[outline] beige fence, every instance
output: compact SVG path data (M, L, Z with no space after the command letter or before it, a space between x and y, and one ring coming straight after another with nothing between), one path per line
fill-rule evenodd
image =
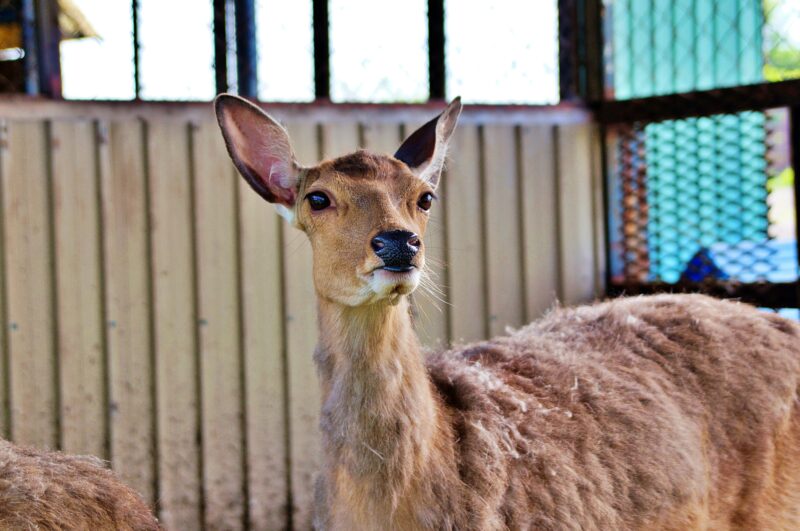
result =
M8 438L21 443L101 456L130 484L157 505L164 523L169 529L308 528L313 480L320 452L316 428L319 397L311 355L315 342L315 306L310 270L310 252L303 235L287 226L234 175L208 104L80 104L0 100L1 253L0 326L0 427ZM603 260L597 147L585 112L571 108L511 109L468 108L463 115L427 240L445 302L422 297L416 301L417 322L423 341L430 345L483 338L538 317L558 298L568 304L590 299L599 291ZM392 152L404 134L438 112L435 107L307 106L278 106L273 113L286 122L301 162L309 163L361 147Z

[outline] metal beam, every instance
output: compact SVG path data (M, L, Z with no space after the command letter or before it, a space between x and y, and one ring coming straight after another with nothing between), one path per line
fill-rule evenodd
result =
M134 85L134 98L137 100L141 99L141 91L142 87L141 83L140 64L140 47L139 24L139 0L132 0L131 6L132 12L132 33L133 47Z
M36 0L36 19L38 50L38 61L40 89L40 93L54 99L60 99L62 95L60 60L60 51L61 33L58 20L60 8L55 0Z
M235 0L236 40L237 75L238 91L240 95L248 98L257 99L258 93L258 74L257 70L258 60L256 34L255 9L255 0Z
M577 0L558 0L558 22L559 82L560 100L565 101L573 101L578 99L577 79L577 59L576 55L578 30L577 26L576 7Z
M313 29L314 39L315 95L316 99L321 99L326 100L330 99L329 34L329 25L328 0L313 0Z
M428 0L428 44L429 66L429 99L436 100L442 100L446 98L446 74L445 51L444 6L444 0Z
M603 0L582 0L581 5L580 18L583 31L579 49L581 74L579 87L580 93L584 101L597 102L603 99L604 93L604 84L603 51L604 45L603 22Z
M793 169L794 183L795 233L795 237L797 249L797 271L800 275L800 103L791 107L789 111L791 163ZM796 295L797 301L800 301L800 281L797 282Z
M30 95L38 95L40 91L39 69L37 57L38 57L38 44L36 36L36 9L34 4L34 0L22 0L21 7L21 25L22 39L25 55L23 59L25 86L25 92Z
M227 8L228 0L213 0L213 19L214 53L216 93L223 93L229 90L228 82L227 41Z
M800 297L798 293L799 283L770 283L766 282L750 283L741 283L733 281L722 281L688 282L682 281L677 283L655 282L640 283L636 282L620 283L614 283L609 286L609 296L627 296L662 293L703 293L719 298L733 298L755 305L772 308L800 308Z
M605 124L661 121L765 109L796 106L800 99L800 79L779 82L755 84L710 90L626 100L606 101L592 105L597 120Z
M60 60L60 50L61 34L58 22L59 8L55 0L23 0L21 5L22 11L21 21L23 45L25 49L24 67L25 73L25 92L32 95L43 95L57 99L62 98Z

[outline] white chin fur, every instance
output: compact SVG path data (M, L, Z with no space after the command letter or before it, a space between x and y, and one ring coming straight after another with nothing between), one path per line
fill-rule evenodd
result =
M378 299L395 297L399 295L405 295L410 293L418 286L420 279L420 274L419 269L415 268L406 273L397 273L379 269L372 272L369 282L369 286Z

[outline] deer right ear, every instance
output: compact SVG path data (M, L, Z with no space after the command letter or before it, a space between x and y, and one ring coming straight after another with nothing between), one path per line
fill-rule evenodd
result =
M296 161L287 132L280 124L255 105L239 97L227 94L220 94L215 100L216 115L229 153L237 169L254 190L269 202L274 203L282 215L288 218L296 201L301 168Z
M445 160L448 142L455 128L462 109L460 97L456 97L441 114L418 129L409 136L395 153L394 157L403 162L421 179L428 182L435 188L437 187Z

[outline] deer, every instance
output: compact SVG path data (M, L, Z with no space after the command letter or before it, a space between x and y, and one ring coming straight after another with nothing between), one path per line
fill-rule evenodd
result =
M409 299L425 271L425 228L435 200L448 145L462 108L457 97L437 116L411 134L392 156L361 150L309 166L299 165L286 130L259 107L237 96L222 94L215 101L216 114L229 155L242 177L292 225L305 233L311 244L320 340L314 353L321 389L322 468L316 486L314 528L336 530L502 530L506 529L601 530L800 529L800 324L735 301L724 301L697 294L669 294L615 299L572 308L556 307L539 320L497 338L426 354L415 334Z
M91 456L72 455L19 445L0 439L0 530L68 529L138 531L156 531L161 529L157 519L139 494L119 480L112 471L105 467L101 459Z

